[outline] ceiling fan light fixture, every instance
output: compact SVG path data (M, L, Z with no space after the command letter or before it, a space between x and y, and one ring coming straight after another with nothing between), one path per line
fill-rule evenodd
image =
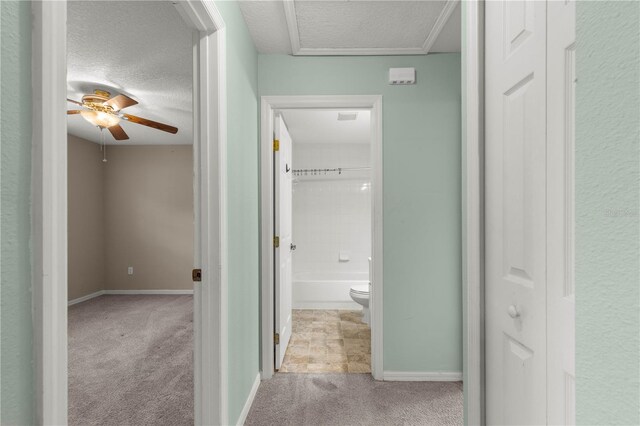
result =
M108 128L116 125L120 123L120 118L116 115L105 112L99 111L83 111L79 114L87 121L93 125L99 127L104 128Z

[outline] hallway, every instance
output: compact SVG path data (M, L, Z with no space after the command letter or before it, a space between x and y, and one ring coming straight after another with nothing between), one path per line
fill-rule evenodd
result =
M262 382L244 425L366 425L461 425L463 421L463 394L461 382L385 382L375 381L369 374L332 374L278 373L270 380Z

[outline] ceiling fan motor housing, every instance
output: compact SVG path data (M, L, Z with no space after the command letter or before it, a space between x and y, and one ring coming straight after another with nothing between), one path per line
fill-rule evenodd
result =
M98 110L104 112L112 112L113 108L109 105L107 105L104 103L111 98L111 94L109 92L96 89L93 94L87 94L82 97L82 103L91 109Z

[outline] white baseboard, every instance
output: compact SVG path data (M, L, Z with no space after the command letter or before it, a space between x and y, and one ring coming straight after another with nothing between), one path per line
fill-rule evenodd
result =
M104 294L109 295L192 295L194 290L163 290L104 290Z
M411 372L389 371L383 371L383 381L430 381L439 382L462 381L462 372Z
M352 301L346 302L297 302L293 301L293 309L297 309L302 310L306 309L309 310L362 310L362 306L357 303Z
M101 290L85 296L68 301L68 306L70 306L83 302L102 295L193 295L193 290Z
M101 290L96 292L86 295L82 297L78 298L68 301L68 306L71 306L91 299L102 295L105 294L105 290Z
M261 380L260 372L258 373L254 381L253 385L238 419L237 425L244 425L244 421L245 422L253 402L259 387Z

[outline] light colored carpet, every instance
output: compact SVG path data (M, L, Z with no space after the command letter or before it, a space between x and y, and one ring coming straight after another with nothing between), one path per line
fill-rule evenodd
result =
M344 426L361 425L463 425L463 398L461 382L376 382L369 374L325 374L277 373L272 379L262 382L245 424L250 425L336 425Z
M135 295L105 295L70 307L69 316L69 425L193 425L193 296Z

